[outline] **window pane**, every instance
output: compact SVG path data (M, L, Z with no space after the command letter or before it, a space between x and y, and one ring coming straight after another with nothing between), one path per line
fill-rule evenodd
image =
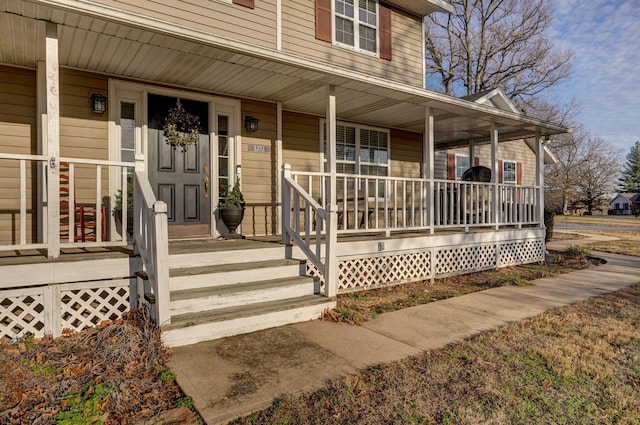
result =
M336 41L342 43L352 46L354 45L354 27L353 22L343 18L336 16L335 22L336 26Z
M468 156L456 155L456 177L457 179L461 179L465 171L469 168L470 168L469 158Z
M371 0L359 0L359 18L360 22L366 23L375 26L376 24L376 5L375 1Z
M135 130L136 126L135 119L135 103L121 102L120 106L121 111L120 115L121 147L121 161L134 162L135 135Z
M515 183L516 181L516 166L515 162L509 161L504 161L503 164L503 182L508 183Z
M360 24L359 29L360 38L359 36L360 48L371 52L376 52L377 48L376 47L376 29L367 26L361 25Z

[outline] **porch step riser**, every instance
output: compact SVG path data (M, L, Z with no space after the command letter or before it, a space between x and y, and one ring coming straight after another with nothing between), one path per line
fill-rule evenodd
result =
M169 269L196 267L222 265L233 263L249 263L258 261L279 260L286 258L286 248L282 247L272 248L241 250L217 252L208 252L184 254L171 254L169 257Z
M318 319L324 310L334 308L336 304L334 300L329 302L297 308L244 317L217 322L206 323L199 325L163 331L162 336L163 342L170 347L177 347L215 339L227 337L310 320Z
M177 301L172 301L170 309L172 315L200 312L220 308L225 308L246 305L256 303L283 300L305 296L314 293L315 282L310 279L309 283L285 285L273 288L224 294L188 299Z
M244 270L217 273L172 277L170 279L170 291L212 287L270 279L290 278L304 275L306 271L306 266L298 264L291 265L258 269L248 268Z

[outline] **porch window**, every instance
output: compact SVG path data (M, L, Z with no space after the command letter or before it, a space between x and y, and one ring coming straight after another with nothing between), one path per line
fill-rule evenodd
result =
M358 50L377 54L378 15L377 11L378 5L376 0L335 0L334 5L334 12L335 26L334 39L336 44L352 47Z
M341 124L336 125L336 173L373 176L389 176L389 132L386 130L356 125ZM323 169L328 172L326 134L326 123L322 121L321 126L323 153ZM383 196L385 188L380 185L377 196ZM369 190L371 194L375 193L372 181Z
M470 165L469 156L467 155L456 154L455 160L456 162L455 167L456 165L456 174L455 176L456 180L462 180L462 177L465 171L470 168Z
M516 166L516 161L509 161L505 160L502 161L503 171L502 175L503 177L503 183L516 184L517 179Z

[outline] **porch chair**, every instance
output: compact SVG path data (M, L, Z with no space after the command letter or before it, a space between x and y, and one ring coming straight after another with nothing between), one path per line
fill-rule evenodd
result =
M75 203L75 188L74 191L74 205L70 206L69 196L70 190L69 167L69 163L65 162L60 162L60 238L71 242L71 232L69 228L71 211L73 211L74 217L73 242L97 241L97 207L93 205L83 205ZM102 204L101 209L102 217L101 230L102 240L107 241L106 207Z

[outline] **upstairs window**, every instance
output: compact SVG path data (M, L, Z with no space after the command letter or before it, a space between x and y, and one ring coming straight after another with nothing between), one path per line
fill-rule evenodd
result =
M377 0L316 0L316 39L331 42L338 46L346 47L361 52L378 56L383 59L391 60L391 10L387 7L379 4Z

